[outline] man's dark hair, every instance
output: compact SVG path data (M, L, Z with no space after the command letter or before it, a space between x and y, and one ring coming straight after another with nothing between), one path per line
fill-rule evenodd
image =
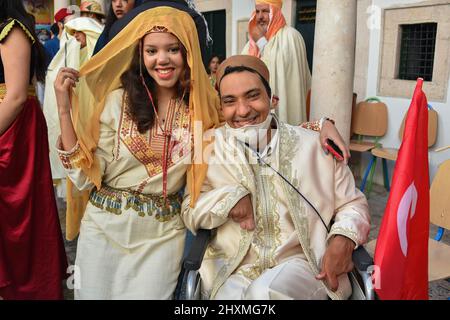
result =
M268 96L270 100L271 94L272 92L269 84L266 80L260 73L253 69L249 67L243 66L229 66L225 68L224 72L220 81L227 75L231 74L232 73L238 73L246 71L253 73L258 75L264 86L268 95ZM220 94L220 89L219 91L219 96Z
M59 28L57 23L55 23L51 25L50 30L54 36L58 36L59 32Z

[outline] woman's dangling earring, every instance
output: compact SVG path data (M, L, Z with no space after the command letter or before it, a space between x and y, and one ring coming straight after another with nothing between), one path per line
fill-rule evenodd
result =
M139 70L141 79L143 79L142 66L142 59L143 61L142 52L142 40L143 39L139 40Z

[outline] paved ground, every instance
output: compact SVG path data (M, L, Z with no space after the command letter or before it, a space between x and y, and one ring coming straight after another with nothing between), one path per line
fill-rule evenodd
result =
M387 201L388 194L382 186L374 185L374 187L369 199L368 199L372 221L372 227L369 236L369 240L375 239L377 237L382 217L384 213L384 209ZM450 296L450 279L444 280L431 282L429 286L429 295L431 300L447 300ZM76 241L65 241L66 250L70 265L74 264L76 252ZM65 229L65 207L64 202L58 201L61 225L63 226L63 233ZM73 291L66 288L65 293L65 298L70 300L73 299ZM450 245L450 232L446 232L443 239L444 242ZM434 226L430 226L430 235L435 236L437 228Z
M374 185L373 191L372 191L368 200L369 204L372 222L371 230L369 236L369 241L376 238L378 234L380 226L388 196L388 194L382 186ZM447 300L450 296L450 277L449 279L436 281L429 283L429 298L432 300ZM450 232L446 232L443 237L442 241L450 245ZM437 227L432 225L430 227L430 237L434 237L437 231Z

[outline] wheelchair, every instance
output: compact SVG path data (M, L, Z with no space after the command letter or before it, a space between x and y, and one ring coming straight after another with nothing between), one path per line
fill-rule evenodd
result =
M182 268L176 292L176 299L181 300L201 300L201 282L199 270L207 247L212 234L212 230L200 229L190 244L189 249L183 260ZM373 264L373 260L363 246L359 246L353 253L352 257L354 265L354 269L349 273L349 277L352 287L352 294L349 300L375 300L376 297L371 278L371 271Z

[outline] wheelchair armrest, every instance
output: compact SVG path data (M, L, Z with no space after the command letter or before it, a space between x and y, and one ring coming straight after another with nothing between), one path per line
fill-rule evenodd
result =
M367 300L375 300L375 293L374 288L372 282L373 264L373 260L372 258L363 246L359 246L356 250L353 251L352 259L354 264L354 267L357 272L358 280L360 287L364 289L365 296Z
M369 267L373 265L373 260L372 258L363 246L359 246L356 250L353 251L352 258L355 268L360 272L366 272Z
M188 254L184 260L183 266L186 271L193 270L198 270L200 267L208 244L211 237L211 230L199 229L197 233L192 242L191 247Z
M201 281L200 274L198 270L189 270L191 271L187 271L187 274L185 280L184 278L185 283L183 300L200 300L201 298Z

